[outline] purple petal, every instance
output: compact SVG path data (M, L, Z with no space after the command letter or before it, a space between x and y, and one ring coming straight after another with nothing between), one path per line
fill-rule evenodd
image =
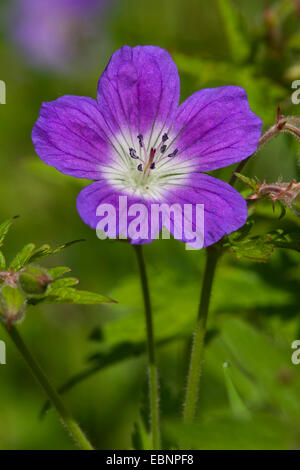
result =
M96 101L90 98L73 96L64 96L52 102L44 103L40 111L40 115L32 131L32 139L37 153L43 161L49 165L53 166L63 173L80 178L98 179L99 175L99 164L104 163L109 164L110 158L116 158L111 145L108 141L106 125L100 112Z
M177 68L168 52L158 47L152 46L138 46L134 48L125 46L114 53L105 71L99 80L98 91L98 101L102 111L110 127L117 134L122 133L129 141L133 142L137 135L141 134L148 140L156 140L163 130L169 127L175 116L178 107L180 83Z
M84 222L92 228L96 229L98 224L102 217L97 214L97 209L100 205L107 204L114 208L116 213L115 236L113 238L126 235L132 244L140 244L153 242L162 227L157 227L157 230L151 234L151 204L158 201L146 200L144 198L133 196L129 196L125 193L117 190L104 180L93 183L83 189L79 194L77 200L77 211ZM141 228L146 236L137 238L133 240L128 232L131 223L139 214L134 214L130 215L130 211L134 210L135 204L142 204L145 210L145 217L141 217ZM126 197L126 201L127 208L120 206L120 197ZM125 222L119 223L121 219ZM112 220L112 227L115 221Z
M205 174L193 174L187 182L185 186L179 187L169 192L166 201L169 205L176 204L180 204L183 212L185 204L204 204L204 247L215 243L222 238L225 234L229 234L244 225L247 219L247 206L246 202L243 198L236 190L226 183L222 181ZM192 219L192 224L193 230L196 230L196 225L195 212L193 212ZM181 240L187 242L187 238L183 236ZM174 225L170 233L174 234Z
M244 159L251 155L256 151L261 132L262 120L250 110L247 95L244 89L232 85L218 88L204 89L193 94L179 107L172 130L174 137L173 147L179 148L178 158L186 160L199 171L209 171L226 166Z

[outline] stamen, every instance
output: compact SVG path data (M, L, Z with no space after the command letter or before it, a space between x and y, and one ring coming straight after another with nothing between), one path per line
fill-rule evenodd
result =
M142 164L140 164L137 166L137 170L142 172L143 170Z
M129 153L131 158L135 159L139 159L139 158L136 154L136 150L132 148L129 148Z
M151 162L150 168L151 170L155 169L155 162L153 162L152 164Z
M138 137L140 147L143 148L144 154L144 160L141 160L145 163L147 160L148 159L147 152L143 139L143 135L142 134L138 134L137 139Z
M143 136L144 135L140 134L136 137L138 138L140 147L143 147Z
M178 152L178 149L175 149L171 154L167 155L170 159L171 158L175 157Z
M162 139L160 143L157 148L157 150L160 150L163 154L167 147L166 145L163 145L168 139L169 138L167 134L165 132L162 137Z

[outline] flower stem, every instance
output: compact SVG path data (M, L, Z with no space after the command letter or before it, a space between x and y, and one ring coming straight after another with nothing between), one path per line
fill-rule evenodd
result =
M66 428L75 442L81 450L93 450L93 448L83 433L78 425L62 402L59 395L52 386L44 372L25 344L16 327L13 326L9 329L5 329L27 364L33 375L39 383L56 409L61 419L63 424Z
M204 276L201 293L198 313L191 356L190 364L184 409L184 422L191 422L195 415L199 389L199 385L202 368L207 317L208 313L212 288L215 271L219 254L215 248L211 247L206 249L206 262Z
M152 312L149 289L146 268L143 253L142 245L133 245L137 256L140 277L144 301L145 316L146 320L147 343L149 367L150 406L151 410L151 429L153 450L158 450L160 447L160 438L159 415L159 407L158 378L155 355L155 351L152 316Z

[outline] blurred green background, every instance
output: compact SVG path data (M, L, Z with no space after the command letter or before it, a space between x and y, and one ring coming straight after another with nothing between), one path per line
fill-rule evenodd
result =
M1 221L17 214L21 215L7 238L5 252L8 259L27 242L56 244L84 237L87 242L73 246L44 262L46 266L65 265L72 267L72 275L80 278L80 288L102 293L118 300L118 305L93 307L45 305L28 308L25 321L18 328L57 388L75 374L98 365L100 370L67 392L64 400L98 449L131 449L134 423L143 428L143 416L148 417L146 357L138 353L144 340L144 320L139 282L133 249L128 244L98 240L95 233L81 221L76 211L75 203L78 192L87 182L67 177L41 162L34 152L30 135L42 101L51 101L65 94L71 94L95 97L97 81L112 53L122 45L153 44L168 49L177 64L181 78L181 100L200 88L232 84L244 87L248 93L251 108L263 119L264 129L273 124L279 103L283 114L300 115L300 107L291 103L292 81L300 78L300 52L299 1L264 2L260 0L229 2L225 0L114 0L99 22L99 35L86 45L92 52L93 61L82 69L80 55L67 73L31 65L22 50L17 48L3 22L0 38L1 70L0 77L7 85L7 104L0 106L0 215ZM299 253L277 250L267 263L254 263L248 260L236 260L230 252L224 256L217 271L209 320L209 334L200 393L197 423L184 429L180 423L191 336L196 315L205 255L203 251L186 251L184 245L173 240L155 242L145 247L154 310L161 389L161 409L164 446L171 449L180 440L195 449L275 449L300 448L300 367L291 363L291 342L300 338ZM41 420L39 416L45 397L2 328L0 339L7 341L7 365L0 365L0 449L70 449L75 448L52 409ZM284 181L299 178L299 143L289 135L281 135L258 153L247 167L247 173L272 182L282 175ZM289 211L283 220L278 219L279 211L272 212L271 203L259 204L256 210L257 234L279 227L299 227L299 220ZM213 173L228 182L232 167ZM239 412L236 393L249 413ZM109 354L123 343L124 354ZM1 19L10 3L2 1ZM115 364L104 363L107 356L115 358ZM224 374L224 361L231 363Z

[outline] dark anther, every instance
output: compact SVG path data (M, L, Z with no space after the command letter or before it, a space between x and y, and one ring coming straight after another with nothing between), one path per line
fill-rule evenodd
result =
M172 153L167 156L170 158L171 158L175 157L178 152L178 149L175 149Z
M144 135L140 134L136 137L138 138L140 147L144 146L143 145L143 136Z
M130 157L134 159L138 159L139 158L136 154L136 153L135 149L131 148L129 148Z
M153 162L152 164L151 162L150 168L151 170L155 168L155 162Z
M165 133L162 137L162 142L166 142L168 139L168 135Z
M142 164L140 164L137 166L137 170L139 171L143 171Z
M160 150L161 150L161 153L164 153L166 151L167 147L167 145L163 145Z

